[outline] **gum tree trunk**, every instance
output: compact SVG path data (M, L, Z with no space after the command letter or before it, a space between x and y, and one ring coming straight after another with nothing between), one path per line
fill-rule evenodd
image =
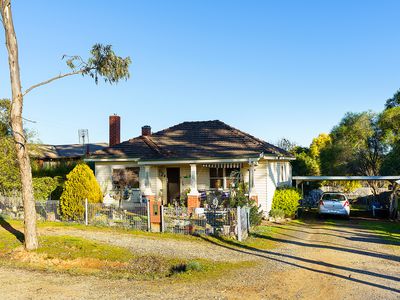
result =
M21 87L17 40L12 19L11 4L9 0L0 0L2 12L1 12L5 31L6 43L8 54L9 65L12 93L11 122L19 166L22 186L22 196L24 207L24 220L25 248L28 250L34 250L38 248L36 221L35 201L33 196L32 177L30 161L28 153L27 142L24 135L22 119L23 97Z

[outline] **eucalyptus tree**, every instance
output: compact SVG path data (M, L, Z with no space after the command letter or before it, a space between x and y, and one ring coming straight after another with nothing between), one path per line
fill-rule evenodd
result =
M30 87L24 91L22 90L17 39L12 16L11 0L0 0L0 8L1 20L5 33L5 39L8 56L12 100L10 118L12 133L14 140L19 168L21 181L21 193L24 205L24 217L25 249L30 250L34 250L38 248L38 240L37 236L35 202L33 192L31 166L28 151L27 141L24 132L22 118L24 96L34 89L65 77L79 74L92 77L97 85L99 77L112 84L124 79L129 79L129 66L131 62L129 57L123 58L116 55L113 51L110 45L97 44L92 47L89 58L85 60L79 56L64 56L68 67L70 68L70 72L58 75Z

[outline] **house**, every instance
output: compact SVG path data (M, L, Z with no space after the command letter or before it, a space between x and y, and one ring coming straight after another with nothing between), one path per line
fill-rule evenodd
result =
M265 214L271 210L273 196L277 186L292 185L292 173L290 161L294 159L293 155L284 150L230 126L219 120L209 121L184 122L166 129L153 133L150 126L143 126L141 135L124 142L120 143L120 116L110 116L110 146L96 152L85 160L95 163L95 175L105 194L110 194L119 189L120 179L124 178L124 186L139 192L150 201L158 201L165 205L172 204L183 192L188 191L188 207L200 207L200 192L210 190L228 190L233 179L232 174L240 174L242 179L249 184L249 196L258 202Z
M109 146L107 143L89 143L84 145L80 144L49 145L45 144L38 144L33 147L33 149L30 149L30 154L32 158L36 160L38 164L42 167L47 167L54 166L58 165L63 162L67 163L76 162L80 160L94 152L102 149Z

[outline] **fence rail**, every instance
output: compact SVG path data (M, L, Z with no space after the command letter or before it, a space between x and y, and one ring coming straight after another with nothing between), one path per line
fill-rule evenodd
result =
M197 208L193 211L189 211L187 207L165 207L161 206L161 213L159 219L160 231L181 234L192 234L221 235L235 237L239 240L243 240L248 237L249 227L249 208L244 207L240 208L222 208L215 209ZM37 202L35 206L38 219L44 221L58 221L79 223L88 225L101 226L122 227L122 228L148 231L152 230L152 222L154 221L150 215L150 207L148 203L136 203L127 209L120 208L113 205L107 205L103 203L82 203L84 214L77 220L67 220L63 218L60 212L60 205L59 201L53 201ZM23 207L21 203L17 201L0 201L0 214L15 219L23 219L24 215Z

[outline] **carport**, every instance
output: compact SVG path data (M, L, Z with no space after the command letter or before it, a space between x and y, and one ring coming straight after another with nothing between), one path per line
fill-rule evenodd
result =
M304 182L321 181L387 181L393 184L395 183L400 184L400 176L293 176L293 178L292 178L295 182L297 189L299 186L299 184L303 184Z
M303 186L304 182L325 181L386 181L390 182L393 186L393 192L399 189L400 185L400 176L293 176L292 178L295 183L297 189L301 183L302 196L304 196L304 190ZM397 207L397 202L394 198L390 202L390 213L394 218L396 213Z

